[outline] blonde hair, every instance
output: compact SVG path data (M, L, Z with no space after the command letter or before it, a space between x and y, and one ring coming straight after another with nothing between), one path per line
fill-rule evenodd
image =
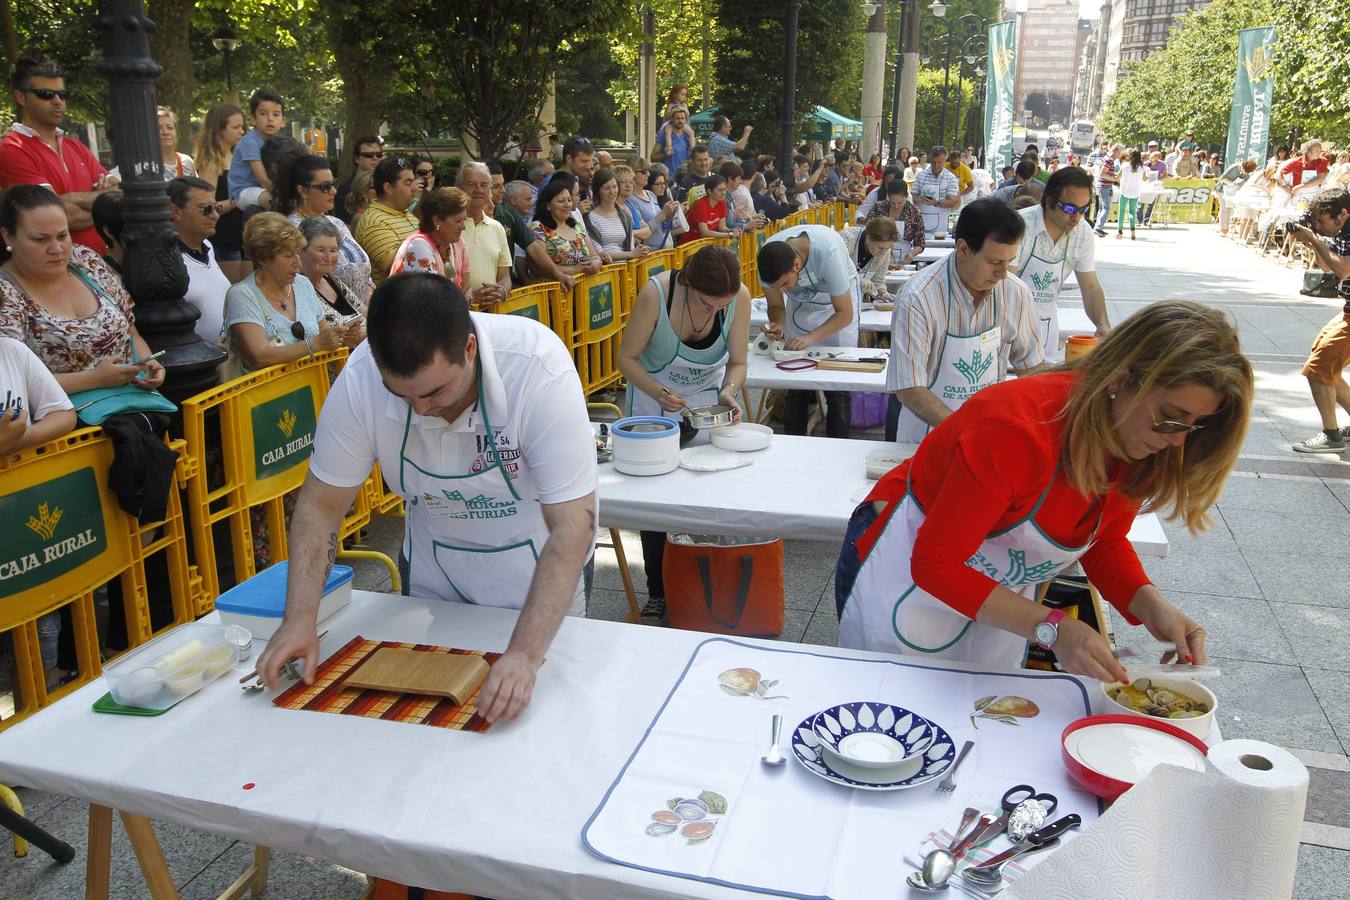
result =
M267 212L258 214L251 217L243 229L243 248L250 258L257 263L267 263L286 250L298 252L303 251L307 244L302 232L279 213Z
M359 170L352 178L348 194L345 200L349 213L354 216L365 209L369 202L368 192L373 191L373 172L369 170Z
M1119 390L1131 390L1140 398L1150 392L1200 384L1219 394L1220 405L1182 445L1173 445L1145 459L1128 462L1115 488L1129 498L1144 501L1155 510L1170 506L1168 521L1183 521L1193 534L1210 526L1208 516L1238 458L1249 423L1254 387L1252 367L1241 351L1237 331L1225 313L1194 301L1178 300L1152 304L1121 323L1089 354L1059 368L1079 375L1062 415L1066 418L1063 464L1069 484L1087 496L1104 494L1112 485L1114 461L1128 459L1115 428L1111 399Z
M611 170L616 177L621 177L625 176L630 177L635 177L635 171L627 165L620 163L611 167Z
M169 118L176 128L178 124L178 118L173 110L166 106L157 106L157 118L165 117Z

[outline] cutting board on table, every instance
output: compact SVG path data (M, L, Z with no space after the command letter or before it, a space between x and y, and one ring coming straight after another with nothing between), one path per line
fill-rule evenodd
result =
M376 651L345 679L347 687L396 693L445 697L457 704L464 704L473 696L487 676L491 666L479 656L439 653L400 648L384 647Z
M822 359L817 362L817 368L823 370L862 372L876 373L884 371L887 364L883 361L871 362L859 360L829 359Z

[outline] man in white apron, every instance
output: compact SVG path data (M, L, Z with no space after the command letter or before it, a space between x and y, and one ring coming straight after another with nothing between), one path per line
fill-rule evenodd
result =
M948 223L951 212L961 206L959 178L946 167L947 149L941 145L932 147L929 153L929 165L918 172L915 178L910 199L919 206L923 215L926 237L946 238L948 230Z
M780 230L760 247L757 258L758 274L767 299L769 321L762 329L776 340L783 339L786 350L804 350L814 346L857 347L861 297L858 275L843 238L831 227L819 225L799 225ZM848 392L826 392L827 409L826 428L828 437L849 438L851 428L851 398ZM805 435L813 391L789 391L785 407L785 431L790 434Z
M1022 218L1005 204L991 197L976 201L963 210L956 229L956 248L945 263L928 266L909 281L896 305L892 320L893 343L887 366L886 385L900 408L888 418L887 440L916 443L979 390L1004 378L1010 368L1027 375L1043 368L1043 350L1036 326L1031 293L1019 280L1007 276L1025 228Z
M1076 273L1084 308L1096 328L1096 336L1103 337L1110 328L1104 291L1095 271L1095 237L1085 218L1085 211L1092 198L1092 176L1080 167L1068 166L1056 171L1047 182L1040 205L1019 211L1026 224L1026 232L1019 249L1015 271L1023 283L1030 289L1035 302L1037 323L1047 360L1057 363L1063 359L1058 322L1058 299L1069 273Z
M316 613L325 574L335 558L340 520L378 462L387 485L406 502L405 536L400 556L404 592L419 597L522 610L505 653L493 667L478 701L486 719L515 718L529 701L537 670L565 614L584 615L582 572L594 546L596 473L593 437L573 360L555 334L525 317L469 313L463 294L447 280L423 272L388 278L371 298L367 341L353 353L326 398L315 433L310 468L289 529L291 565L284 622L259 661L259 673L273 685L286 658L303 657L307 682L317 665Z

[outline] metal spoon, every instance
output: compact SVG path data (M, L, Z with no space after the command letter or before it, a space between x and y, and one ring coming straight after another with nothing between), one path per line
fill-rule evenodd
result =
M1046 842L1038 845L1025 842L993 858L989 862L977 867L971 867L963 870L962 877L980 886L991 886L999 884L1003 880L1002 870L1005 865L1020 857L1042 850L1051 849L1061 844L1057 837Z
M967 827L980 812L976 809L967 807L950 849L934 849L926 855L920 872L912 873L908 880L911 886L916 886L916 880L922 880L923 886L919 890L938 891L945 890L948 882L956 868L957 861L962 853L970 846L970 839L978 832L989 825L992 817L982 816L977 824L972 828Z
M761 761L765 766L774 767L780 766L786 761L779 749L779 745L782 719L781 715L776 714L772 716L771 725L772 743L768 751L761 757Z

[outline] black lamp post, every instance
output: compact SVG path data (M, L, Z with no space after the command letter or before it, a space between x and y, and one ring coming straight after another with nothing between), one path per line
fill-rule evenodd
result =
M980 57L980 53L977 44L980 36L976 35L966 41L960 52L957 62L958 74L958 86L954 119L954 145L958 146L962 144L963 123L961 117L961 111L963 79L967 66L973 67Z
M225 350L201 340L193 329L200 312L183 298L189 283L170 218L158 134L155 82L164 69L150 57L148 34L156 25L146 17L143 0L100 0L98 26L102 34L103 60L96 67L109 84L109 125L115 160L121 172L125 222L121 238L124 245L123 280L136 305L136 325L152 349L166 351L161 361L168 373L163 391L173 399L183 399L217 383L216 366L226 358Z
M933 0L929 7L934 17L923 22L923 32L926 39L934 39L940 36L945 40L944 51L944 68L943 101L940 117L939 140L945 140L948 96L950 84L950 69L952 60L953 36L958 43L970 40L983 32L984 22L974 14L966 14L953 21L945 20L946 4L941 0Z
M223 53L223 57L227 94L234 100L230 62L230 54L238 47L239 41L235 33L229 28L225 26L221 26L213 33L211 41L214 48Z
M793 163L794 153L796 51L798 26L798 18L801 0L791 0L787 4L785 27L784 88L782 111L780 120L781 135L778 166L785 183L790 189L796 182Z

